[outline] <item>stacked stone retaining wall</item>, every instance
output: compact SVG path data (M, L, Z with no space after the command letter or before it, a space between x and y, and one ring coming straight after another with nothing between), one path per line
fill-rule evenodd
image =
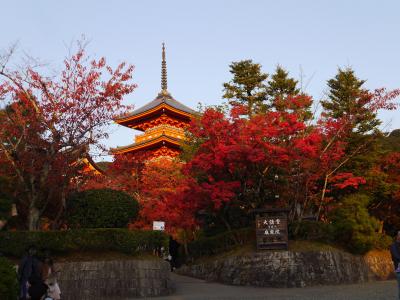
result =
M215 260L210 262L190 265L181 267L178 271L180 274L202 279L235 285L270 287L301 287L317 285L358 283L376 280L385 280L393 277L393 265L388 251L377 251L371 252L364 256L359 256L340 251L319 251L301 252L279 251L265 251Z
M72 262L55 264L56 270L60 271L57 277L62 293L62 299L67 300L117 299L122 299L138 297L148 297L169 295L172 291L169 264L161 260L123 260L119 261L106 261Z

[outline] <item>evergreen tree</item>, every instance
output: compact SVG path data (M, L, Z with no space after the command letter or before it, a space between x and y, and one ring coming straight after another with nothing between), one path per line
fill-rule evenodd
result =
M266 107L267 89L267 83L266 81L268 74L262 72L260 64L255 63L251 60L242 60L244 61L234 62L230 65L230 71L233 75L233 79L228 83L224 83L224 93L223 98L227 99L232 106L239 105L245 105L248 109L248 115L251 116L252 114L264 111Z
M339 67L337 75L327 82L329 89L327 99L321 101L325 116L337 119L346 118L352 131L347 140L346 155L352 159L344 166L343 171L353 172L355 174L362 175L379 159L381 143L380 142L382 134L378 127L381 122L377 118L377 114L367 106L369 97L368 92L363 86L366 81L359 79L351 68L341 69Z
M288 96L298 95L300 93L300 89L297 88L298 81L293 78L288 77L288 72L280 66L278 65L274 73L271 77L271 79L268 83L267 93L273 102L276 98L284 99Z
M306 120L310 119L312 115L311 111L311 107L312 103L311 101L305 105L295 105L295 103L290 103L288 97L295 96L300 94L300 90L297 85L298 85L298 81L293 78L289 77L289 73L285 69L278 65L276 69L274 74L271 76L271 80L268 81L267 94L270 101L271 105L275 110L280 112L289 110L298 114L302 120ZM302 98L305 100L308 98Z
M351 117L352 119L354 131L360 134L365 134L377 129L381 122L377 119L377 115L365 106L365 99L367 90L363 88L365 81L358 79L351 68L341 69L339 68L337 75L328 81L329 92L326 100L321 101L322 106L326 115L334 118Z

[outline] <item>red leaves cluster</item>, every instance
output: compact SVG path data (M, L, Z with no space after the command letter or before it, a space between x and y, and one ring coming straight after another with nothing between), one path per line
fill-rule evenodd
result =
M153 221L162 221L166 222L166 231L175 236L178 234L180 229L193 229L196 225L195 214L198 208L198 201L191 197L193 184L192 180L184 176L182 172L183 163L167 157L161 157L147 162L141 173L139 200L141 207L139 219L135 224L132 224L133 227L147 228L151 228Z
M334 187L340 189L344 189L348 187L352 187L358 189L359 185L364 184L366 183L366 179L362 177L358 176L354 176L353 173L338 173L337 175L333 176L330 180Z
M206 110L200 120L193 122L189 130L195 138L203 141L193 158L188 162L185 168L186 173L197 180L199 190L205 195L209 202L205 207L217 209L233 200L240 200L244 207L250 208L256 204L249 197L261 198L273 190L275 174L284 174L290 181L295 161L297 168L307 167L306 160L319 159L322 146L322 133L318 128L308 127L297 113L297 109L292 112L284 111L280 112L272 111L246 118L242 117L243 110L238 105L232 109L230 116L226 116L222 112L211 109ZM290 97L289 104L296 106L309 104L310 98L306 96ZM264 190L264 194L253 194L258 190ZM315 163L308 163L309 168ZM268 199L272 203L273 199Z

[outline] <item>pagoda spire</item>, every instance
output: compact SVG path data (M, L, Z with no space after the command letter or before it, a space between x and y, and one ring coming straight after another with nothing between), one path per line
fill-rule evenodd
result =
M165 51L165 45L166 44L162 43L162 56L161 75L161 91L163 94L167 94L167 69Z

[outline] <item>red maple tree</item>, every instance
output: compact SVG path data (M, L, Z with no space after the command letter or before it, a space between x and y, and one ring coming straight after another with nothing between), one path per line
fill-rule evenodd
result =
M122 98L134 90L135 85L131 83L133 66L122 63L114 70L107 65L104 58L90 61L86 55L83 47L79 45L77 53L65 59L62 71L57 76L45 76L32 65L19 69L9 69L7 63L12 53L7 54L0 60L4 62L0 67L0 98L5 107L1 112L0 145L0 162L6 164L14 181L18 201L17 205L19 214L26 219L27 228L31 230L38 229L41 216L51 213L51 218L57 222L65 206L65 200L68 193L71 180L76 176L81 167L78 162L87 153L89 146L100 145L100 140L108 136L103 127L112 119L114 115L123 111Z

